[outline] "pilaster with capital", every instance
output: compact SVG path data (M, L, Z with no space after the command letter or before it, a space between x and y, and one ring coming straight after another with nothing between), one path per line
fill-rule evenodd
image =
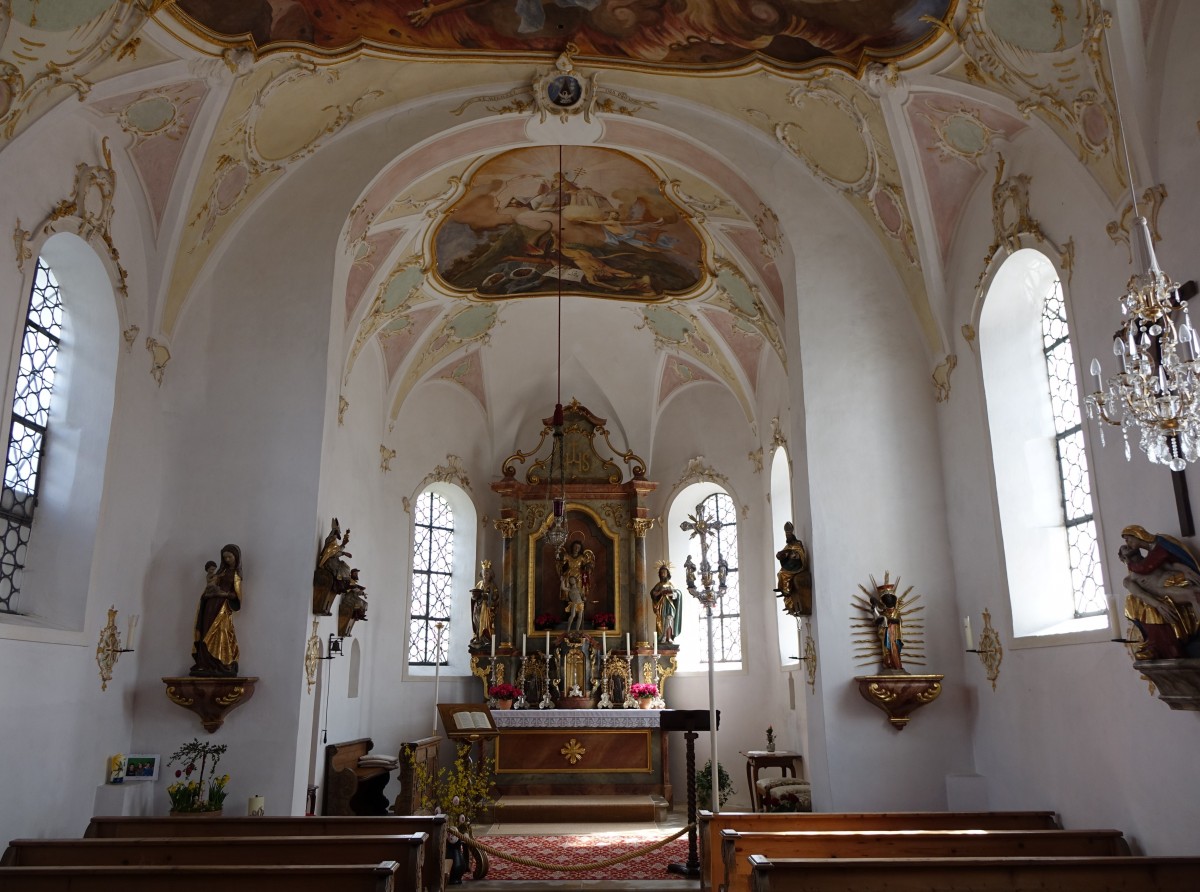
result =
M521 525L514 509L504 507L501 512L502 516L494 522L494 527L502 536L501 592L496 616L497 647L512 647L515 637L514 594L518 582L517 577L516 534Z
M647 573L646 536L653 527L655 519L643 516L638 516L631 519L630 526L635 535L634 574L631 589L634 599L634 619L635 642L651 642L654 630L652 621L653 613L649 608L646 583ZM644 514L645 510L640 508L637 513Z

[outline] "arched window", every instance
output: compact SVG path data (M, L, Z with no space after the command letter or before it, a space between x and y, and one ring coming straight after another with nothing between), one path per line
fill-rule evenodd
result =
M4 522L3 546L0 555L0 610L17 613L17 603L37 499L43 453L47 433L63 324L63 304L59 284L49 266L39 256L35 271L21 345L11 417L0 512Z
M669 512L669 550L674 568L673 578L680 589L686 589L686 576L681 571L688 556L699 567L701 560L700 539L690 537L690 532L682 529L679 525L696 515L702 505L706 520L710 525L721 524L715 534L710 532L708 558L713 570L713 585L717 585L716 568L723 557L728 567L725 595L718 600L713 610L713 640L714 666L718 669L740 668L742 657L736 509L732 498L715 484L703 483L685 488L674 501ZM708 664L707 625L703 607L690 596L684 606L678 659L681 671L696 670ZM697 572L697 586L702 584Z
M409 665L434 665L438 646L436 624L442 624L440 664L447 665L446 642L453 598L454 536L454 513L448 500L434 490L427 490L420 495L413 508L414 527L409 648Z
M20 613L26 619L14 624L0 621L0 636L52 640L82 632L85 623L96 539L108 463L109 439L113 417L121 327L110 275L91 246L73 233L56 233L41 244L29 286L30 302L20 344L15 343L8 371L12 401L7 404L9 440L0 508L0 529L5 537L0 553L0 614Z
M979 339L1001 528L1015 635L1019 637L1059 634L1107 627L1097 532L1065 297L1056 270L1044 254L1026 248L1013 254L999 269L989 289L980 317Z

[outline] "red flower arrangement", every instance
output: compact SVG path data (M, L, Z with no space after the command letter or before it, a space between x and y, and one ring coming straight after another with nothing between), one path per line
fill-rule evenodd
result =
M615 617L613 613L597 612L593 616L593 625L598 629L612 629L615 624Z
M497 700L515 700L520 697L521 692L515 685L508 683L500 683L490 687L488 691L490 697Z
M658 688L656 684L650 683L636 683L630 686L630 693L632 697L639 699L646 699L658 696Z
M552 630L558 623L558 617L550 612L538 614L535 618L534 623L535 629L540 630Z

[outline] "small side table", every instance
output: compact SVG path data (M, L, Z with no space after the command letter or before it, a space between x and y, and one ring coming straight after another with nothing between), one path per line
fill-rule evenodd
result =
M802 754L795 751L744 751L740 753L747 759L746 769L747 779L753 811L758 812L760 808L757 784L759 771L764 768L779 768L783 777L790 775L797 779L804 779L803 760Z

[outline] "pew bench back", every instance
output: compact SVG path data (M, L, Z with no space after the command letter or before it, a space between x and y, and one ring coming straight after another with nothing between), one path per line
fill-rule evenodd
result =
M400 866L395 861L375 864L353 865L260 866L256 865L222 866L177 865L41 867L0 867L0 886L7 892L161 892L276 892L395 892L398 888L394 882Z

